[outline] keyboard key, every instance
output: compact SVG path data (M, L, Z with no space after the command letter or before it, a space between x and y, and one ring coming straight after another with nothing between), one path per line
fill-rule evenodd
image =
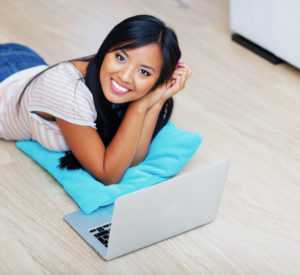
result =
M99 238L103 236L105 234L101 233L96 233L94 236L97 238Z
M107 240L103 240L101 237L96 239L98 239L98 241L99 241L104 245L107 247L108 241Z

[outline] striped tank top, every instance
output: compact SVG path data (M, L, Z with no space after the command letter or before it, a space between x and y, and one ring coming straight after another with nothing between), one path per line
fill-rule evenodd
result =
M44 65L38 66L20 71L10 76L0 83L0 138L8 140L34 140L40 143L44 147L50 150L57 151L65 151L69 149L60 130L55 121L50 121L40 116L35 112L43 112L62 119L74 124L96 128L95 122L97 115L92 94L85 84L83 76L77 68L70 62L62 62L39 76L31 83L22 97L18 110L17 102L23 89L28 81L34 76L48 67Z

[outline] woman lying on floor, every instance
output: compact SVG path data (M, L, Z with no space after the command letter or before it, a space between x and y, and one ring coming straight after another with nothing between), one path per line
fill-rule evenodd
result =
M178 63L181 55L176 34L159 19L148 15L138 15L126 19L114 27L105 39L95 55L61 62L48 67L43 59L30 49L24 46L12 43L0 45L0 106L0 137L9 140L33 139L49 150L67 151L60 163L61 168L73 169L84 168L92 175L105 184L113 184L119 181L128 167L138 164L145 158L151 141L170 118L173 107L173 96L184 88L186 81L191 74L191 70L186 64Z

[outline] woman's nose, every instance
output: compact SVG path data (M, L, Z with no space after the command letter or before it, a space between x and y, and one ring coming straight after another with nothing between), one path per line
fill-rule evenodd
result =
M132 68L129 66L125 67L127 68L123 68L120 74L120 79L124 82L130 83L132 82L133 74L133 68Z

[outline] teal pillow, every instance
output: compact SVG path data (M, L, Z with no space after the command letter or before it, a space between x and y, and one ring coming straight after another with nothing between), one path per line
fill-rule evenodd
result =
M168 122L161 130L150 145L148 154L144 160L139 164L128 169L119 183L106 186L92 177L89 173L82 169L74 170L60 169L58 166L60 157L64 156L64 152L49 151L36 142L29 140L16 141L16 147L35 161L48 172L62 185L64 189L79 206L82 211L86 214L91 213L101 207L111 204L121 195L162 182L175 175L186 165L198 148L202 141L199 134L186 131L178 128L172 123Z

